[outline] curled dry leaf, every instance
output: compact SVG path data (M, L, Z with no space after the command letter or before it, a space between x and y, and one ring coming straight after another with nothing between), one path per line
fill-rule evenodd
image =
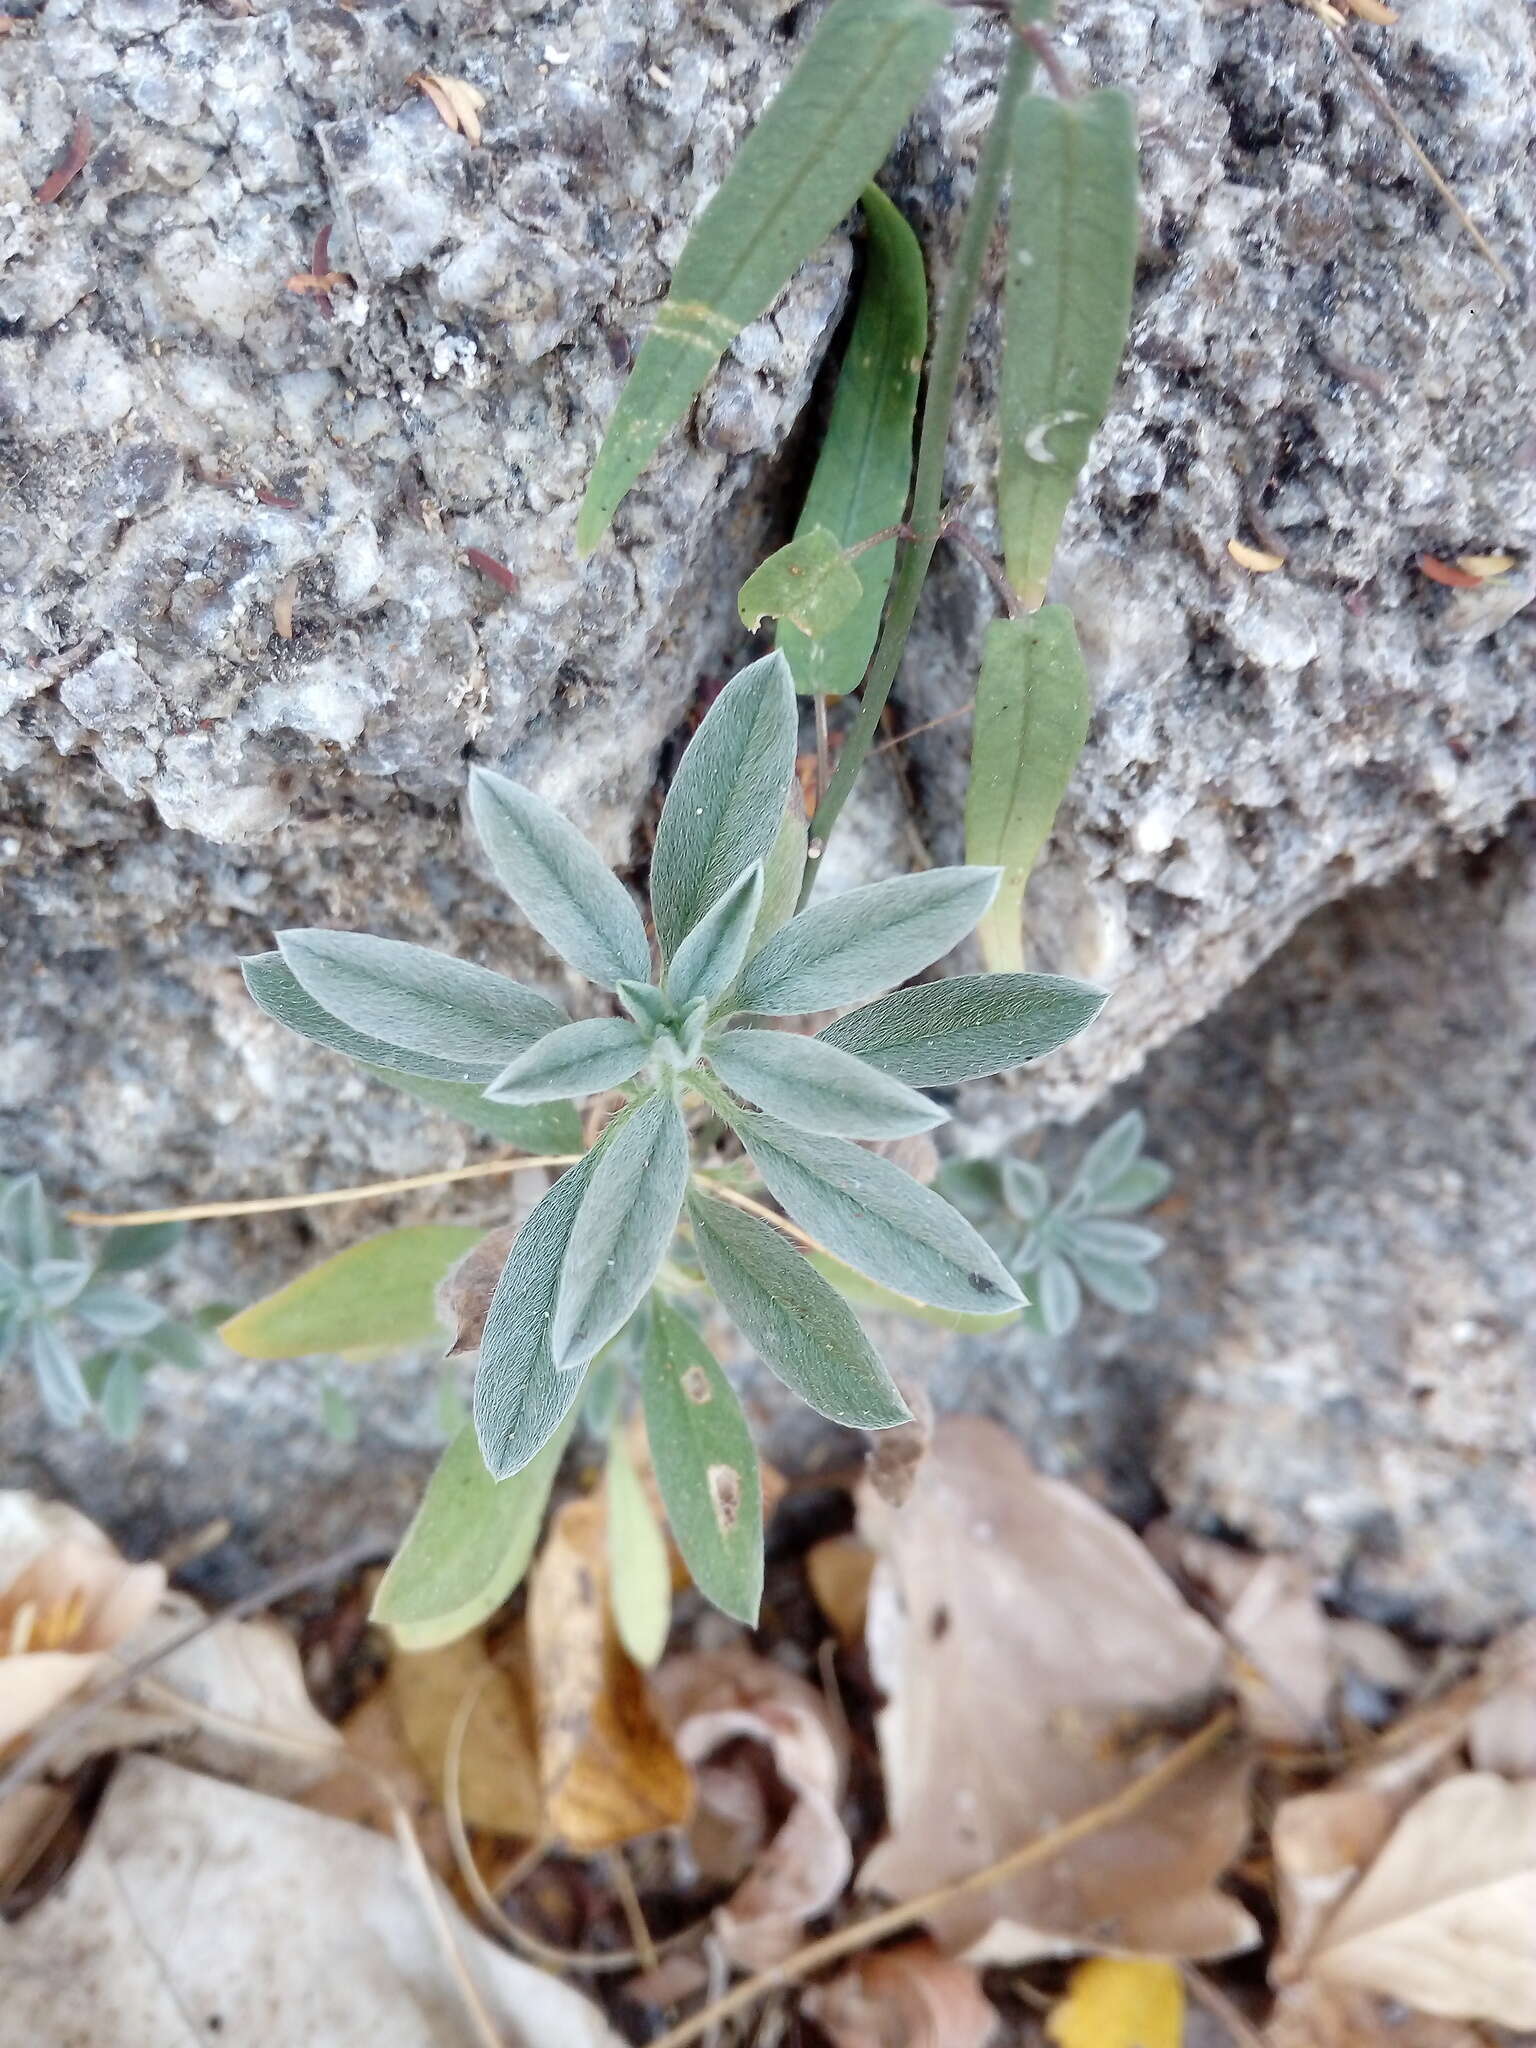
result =
M1501 551L1487 554L1461 554L1455 560L1459 568L1483 581L1495 579L1506 574L1516 566L1516 557L1506 552Z
M489 1655L482 1635L474 1634L423 1653L395 1652L384 1684L408 1748L440 1799L446 1800L446 1761L455 1721L466 1710L456 1790L464 1819L471 1825L507 1835L531 1839L539 1834L541 1821L537 1739L525 1647L514 1637L495 1662Z
M479 114L486 104L486 95L467 80L429 70L423 70L412 74L405 82L420 89L431 102L451 132L462 133L472 146L478 146L483 139Z
M698 1771L699 1813L692 1841L702 1869L723 1882L747 1873L715 1920L726 1957L743 1969L763 1969L780 1962L799 1944L805 1922L828 1909L842 1893L851 1871L851 1847L837 1809L843 1767L825 1704L816 1691L784 1669L739 1647L673 1659L657 1674L656 1689L680 1755ZM727 1762L710 1763L718 1751L742 1738L765 1749L780 1784L793 1800L788 1815L768 1840L771 1806L752 1758L735 1749Z
M866 1955L827 1984L804 1995L802 2008L836 2048L985 2048L997 2035L999 2015L983 1992L977 1971L946 1957L930 1941L918 1940Z
M1421 573L1428 579L1449 588L1461 590L1474 590L1480 588L1484 578L1452 563L1448 563L1427 553L1420 553L1417 558L1417 564Z
M1221 1636L1187 1606L1132 1534L1075 1488L1038 1476L1006 1431L976 1418L941 1421L910 1502L894 1511L864 1489L859 1524L879 1554L871 1588L868 1640L873 1671L889 1702L877 1720L892 1833L864 1865L860 1883L904 1900L984 1867L1050 1827L1116 1794L1207 1715L1225 1665ZM1246 1838L1248 1757L1239 1744L1217 1750L1127 1821L988 1891L963 1897L929 1920L942 1945L975 1961L1017 1962L1102 1948L1176 1956L1218 1956L1252 1945L1257 1932L1248 1914L1213 1887Z
M476 547L470 547L465 549L465 559L469 565L509 594L515 594L519 588L519 578L503 561Z
M909 1499L932 1437L934 1423L933 1406L925 1386L905 1375L897 1384L913 1416L911 1421L877 1433L871 1443L866 1466L868 1483L881 1500L898 1508Z
M89 159L93 134L90 120L82 113L76 118L65 154L34 194L35 203L43 205L54 203L79 174Z
M1350 10L1359 18L1373 25L1384 26L1395 25L1399 18L1397 11L1380 0L1346 0Z
M437 1306L440 1319L454 1334L448 1353L450 1357L478 1351L494 1291L521 1224L515 1223L492 1231L447 1273L438 1290Z

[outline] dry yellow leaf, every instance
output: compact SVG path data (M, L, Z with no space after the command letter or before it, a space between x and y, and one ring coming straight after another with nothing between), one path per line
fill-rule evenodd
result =
M486 103L486 95L467 80L429 70L412 73L406 82L419 88L430 101L451 131L463 134L472 146L478 146L483 139L479 115Z
M481 1635L472 1635L423 1653L396 1652L385 1682L406 1743L440 1798L444 1793L446 1755L454 1723L470 1694L475 1697L463 1735L457 1790L465 1821L500 1834L531 1838L539 1834L541 1817L537 1739L525 1657L512 1650L506 1666L490 1659Z
M806 1555L806 1572L816 1602L844 1649L862 1641L867 1610L869 1587L875 1561L875 1552L855 1535L828 1538L812 1547Z
M1400 19L1397 11L1380 0L1347 0L1355 16L1369 23L1380 26L1393 26Z
M1515 557L1505 552L1497 552L1488 554L1463 554L1455 558L1458 567L1481 581L1486 581L1504 575L1515 566Z
M1233 537L1227 544L1227 552L1234 562L1256 574L1271 573L1283 567L1285 562L1284 556L1253 547Z
M1066 1996L1053 2008L1046 2021L1046 2034L1061 2048L1182 2048L1184 2013L1183 1981L1177 1969L1167 1962L1149 1959L1100 1957L1082 1963L1071 1973Z

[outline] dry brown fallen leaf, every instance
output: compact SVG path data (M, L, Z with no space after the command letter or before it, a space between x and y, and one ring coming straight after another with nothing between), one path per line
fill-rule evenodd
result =
M720 1882L742 1881L716 1917L716 1931L729 1960L753 1971L778 1964L799 1944L805 1922L826 1910L843 1894L851 1869L851 1848L837 1808L843 1764L825 1703L816 1691L784 1668L737 1647L671 1659L656 1675L656 1689L679 1752L696 1769L700 1804L691 1842L702 1871ZM772 1832L771 1801L762 1773L738 1747L741 1738L760 1746L792 1804L777 1832ZM725 1745L734 1746L728 1759L711 1762Z
M482 1635L476 1634L424 1653L395 1652L384 1683L408 1747L440 1798L444 1795L445 1762L455 1722L473 1694L462 1740L457 1787L463 1817L470 1825L530 1840L540 1833L541 1816L537 1737L525 1649L515 1638L497 1662L488 1655Z
M877 1720L892 1834L865 1863L860 1882L902 1901L978 1869L1122 1789L1207 1715L1222 1681L1225 1648L1217 1631L1186 1606L1134 1535L1075 1488L1039 1476L1005 1430L974 1417L941 1423L909 1504L895 1511L862 1489L859 1526L880 1554L871 1587L868 1639L872 1669L889 1702ZM1210 1958L1252 1946L1258 1933L1248 1913L1213 1888L1246 1839L1249 1759L1238 1743L1213 1753L1129 1820L987 1892L967 1896L932 1916L941 1944L973 1961L1012 1961L1102 1949Z
M1262 2033L1264 2048L1491 2048L1490 2038L1482 2029L1381 2002L1365 1994L1311 1982L1288 1986L1279 1996Z
M1399 1822L1376 1859L1320 1932L1305 1963L1309 1978L1394 1999L1416 2010L1455 2019L1484 2020L1513 2028L1536 2029L1536 1782L1512 1783L1491 1773L1461 1773L1428 1791Z
M879 1497L894 1507L900 1507L909 1499L933 1434L934 1414L932 1400L925 1385L911 1375L902 1375L897 1384L912 1414L912 1421L874 1433L866 1461L867 1481Z
M978 1972L945 1956L930 1941L918 1940L863 1956L826 1985L805 1993L801 2011L825 2033L835 2048L985 2048L996 2036L1000 2017L982 1990Z
M1474 1770L1496 1772L1508 1778L1536 1778L1536 1621L1530 1621L1494 1645L1485 1656L1482 1668L1491 1681L1489 1694L1474 1710L1468 1723L1468 1748Z
M397 1805L405 1810L429 1867L447 1881L457 1872L451 1838L438 1795L405 1742L393 1702L382 1685L348 1715L341 1728L345 1762L302 1795L302 1803L310 1809L393 1837L397 1824Z
M472 146L478 146L483 139L479 114L486 104L486 95L467 80L429 70L412 73L405 83L418 87L435 107L441 118L452 132L462 133Z
M539 1738L540 1782L546 1830L578 1854L590 1854L689 1819L695 1794L689 1772L655 1713L644 1676L625 1654L612 1621L608 1598L604 1517L600 1500L570 1501L556 1513L532 1573L528 1604L527 1637Z
M805 1558L807 1577L818 1606L844 1649L862 1642L865 1630L870 1582L876 1554L856 1535L830 1537L812 1546Z

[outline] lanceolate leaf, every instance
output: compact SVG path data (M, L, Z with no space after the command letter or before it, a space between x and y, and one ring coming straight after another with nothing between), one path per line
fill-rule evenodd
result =
M185 1225L175 1222L137 1226L126 1226L111 1230L104 1236L94 1270L98 1277L138 1269L156 1261L175 1246L184 1235Z
M741 1403L712 1351L685 1316L658 1293L652 1296L649 1342L642 1384L646 1430L656 1479L679 1550L698 1589L718 1608L751 1627L757 1623L763 1576L762 1498L758 1459Z
M1009 578L1030 605L1040 602L1063 517L1092 438L1110 401L1129 326L1137 235L1137 155L1133 104L1123 92L1104 90L1070 101L1029 94L1018 105L1012 134L1010 223L1005 306L1006 337L1001 383L1000 521Z
M794 916L748 963L735 992L739 1009L760 1014L799 1014L860 1000L911 976L946 954L973 929L993 898L999 877L996 868L950 867L865 885Z
M789 1032L745 1029L726 1032L709 1050L709 1062L725 1085L762 1109L802 1129L851 1138L878 1139L901 1137L930 1129L946 1120L946 1112L921 1094L829 1044Z
M495 1060L450 1060L393 1046L350 1027L323 1008L300 984L277 951L246 958L240 962L247 989L260 1009L287 1028L321 1046L376 1069L463 1084L474 1084L477 1092L500 1071ZM565 1021L565 1013L551 1002L551 1016L544 1029Z
M802 883L808 842L808 827L797 785L791 792L791 798L764 867L764 889L757 920L746 955L750 959L793 915Z
M837 1020L817 1036L915 1087L942 1087L1012 1069L1051 1052L1090 1024L1108 999L1104 991L1068 978L1034 974L957 976L896 991Z
M840 541L822 525L810 525L761 563L741 587L738 609L743 623L750 632L766 617L789 622L805 637L815 639L836 629L860 603L862 588L855 562L848 557Z
M1091 699L1071 613L1064 605L1050 605L1026 617L996 621L987 628L973 723L972 760L965 815L967 859L999 865L1004 872L996 899L978 929L983 956L991 969L1012 972L1022 969L1022 899L1030 871L1044 844L1087 735Z
M272 1359L383 1347L400 1348L443 1338L436 1310L436 1290L450 1268L486 1234L469 1226L423 1225L382 1232L324 1261L273 1294L248 1307L220 1327L219 1334L230 1349L247 1358Z
M620 980L649 981L651 961L643 923L629 893L575 826L525 787L478 766L471 774L469 800L473 824L499 881L554 950L588 979L611 988Z
M583 1141L581 1119L573 1104L563 1101L521 1106L491 1102L484 1093L482 1084L431 1079L365 1065L364 1071L425 1105L457 1119L490 1136L533 1153L567 1154L581 1151Z
M513 1061L485 1091L489 1101L519 1105L537 1104L612 1089L635 1075L648 1058L649 1042L637 1025L626 1018L593 1018L558 1027Z
M581 1200L602 1149L602 1143L562 1176L540 1200L518 1234L494 1292L482 1335L474 1393L474 1423L485 1463L494 1477L503 1479L528 1465L566 1418L581 1390L582 1374L556 1371L551 1351L550 1330L563 1262Z
M558 1006L537 992L476 965L403 942L378 938L368 934L310 930L277 934L282 959L308 995L340 1021L371 1038L452 1064L497 1062L498 1067L565 1019Z
M790 78L741 146L723 184L694 225L677 266L670 291L622 393L588 486L577 527L577 547L587 553L599 542L624 494L706 381L719 357L746 324L758 317L848 211L885 157L949 45L955 17L934 0L834 0Z
M959 1333L984 1333L1004 1328L1018 1320L1021 1310L1012 1309L993 1314L976 1314L937 1308L881 1286L827 1253L807 1252L809 1263L855 1308L874 1313L899 1315Z
M422 1652L459 1638L479 1626L510 1596L527 1569L574 1414L533 1461L515 1476L498 1482L487 1471L472 1427L466 1425L448 1447L433 1474L415 1518L375 1594L370 1619L390 1629L400 1650Z
M640 1480L624 1446L621 1430L610 1438L606 1475L606 1529L610 1603L620 1640L634 1662L647 1669L658 1663L669 1630L672 1600L671 1573L665 1543Z
M657 1092L637 1103L604 1137L567 1246L554 1313L550 1347L557 1368L567 1370L584 1364L622 1327L645 1294L670 1243L686 1189L689 1168L688 1137L678 1106L670 1094Z
M787 1212L825 1248L884 1286L942 1308L995 1313L1022 1305L1023 1295L993 1252L953 1206L883 1158L837 1138L811 1137L775 1119L736 1111L730 1119L767 1187Z
M928 314L924 265L917 240L900 211L872 184L860 196L866 223L865 272L856 319L839 376L825 436L799 522L798 535L821 526L846 547L902 521L911 480L914 415L920 370L927 344ZM812 639L788 622L777 635L800 691L844 696L858 687L869 663L895 562L896 542L891 539L857 556L852 563L861 588L856 604L840 624Z
M1079 1165L1067 1198L1069 1207L1097 1206L1099 1197L1114 1185L1136 1160L1145 1138L1145 1120L1140 1111L1132 1110L1121 1116L1096 1138Z
M679 1012L695 1002L715 1003L730 987L740 970L755 929L763 897L763 868L756 862L704 915L680 945L667 976L667 993Z
M670 959L693 926L747 869L767 857L779 832L793 779L798 718L787 663L776 653L750 665L735 677L712 706L682 757L659 819L650 877L653 914L664 957Z

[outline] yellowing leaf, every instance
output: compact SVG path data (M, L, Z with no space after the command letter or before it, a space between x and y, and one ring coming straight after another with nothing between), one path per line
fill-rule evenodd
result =
M223 1324L218 1333L229 1348L248 1358L273 1359L380 1348L398 1350L441 1337L435 1294L446 1274L486 1233L472 1226L424 1225L383 1232L328 1259Z
M613 1619L623 1646L637 1664L649 1669L659 1661L668 1633L671 1616L671 1574L666 1544L636 1471L617 1431L611 1441L606 1476L607 1552Z
M1071 1974L1067 1996L1055 2006L1046 2021L1046 2035L1061 2048L1182 2048L1185 1995L1179 1971L1170 1964L1157 1960L1099 1957L1080 1964Z
M386 1689L408 1747L440 1798L445 1797L445 1766L452 1730L471 1693L474 1697L463 1735L457 1784L463 1816L472 1825L508 1835L533 1838L540 1832L537 1741L525 1659L508 1666L489 1659L483 1638L477 1634L423 1653L397 1652L385 1680Z

